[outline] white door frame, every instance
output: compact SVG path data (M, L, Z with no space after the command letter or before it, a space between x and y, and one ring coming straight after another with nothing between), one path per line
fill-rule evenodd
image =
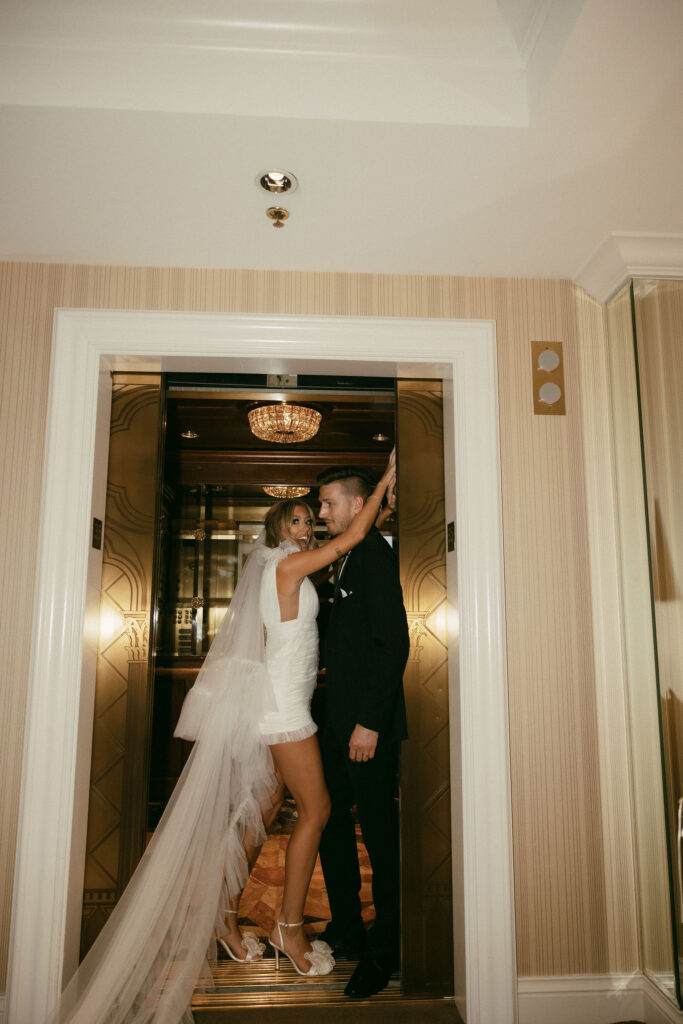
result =
M82 864L84 812L77 778L86 772L94 672L91 658L84 658L88 584L92 585L91 516L102 510L108 436L108 409L102 397L110 370L246 372L305 372L443 378L447 517L456 521L456 552L447 556L450 580L457 571L459 634L450 674L454 722L461 721L460 735L452 737L453 832L462 827L461 887L464 912L454 915L456 951L464 946L466 964L456 963L456 978L463 977L466 992L455 994L469 1024L512 1024L516 1019L516 990L499 439L495 324L491 321L58 310L55 314L24 757L9 965L8 1014L14 1024L38 1024L60 991L68 941L69 891L77 888L73 864Z

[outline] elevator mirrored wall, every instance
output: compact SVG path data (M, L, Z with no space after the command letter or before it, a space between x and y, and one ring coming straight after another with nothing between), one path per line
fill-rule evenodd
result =
M624 654L628 688L641 951L644 973L681 1007L681 951L683 947L683 603L683 331L683 281L636 280L607 305L618 517L619 521Z

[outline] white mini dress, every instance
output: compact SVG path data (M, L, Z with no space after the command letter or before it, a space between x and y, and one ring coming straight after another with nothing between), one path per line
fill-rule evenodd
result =
M318 642L317 617L319 606L316 590L308 577L303 579L299 594L299 606L297 618L285 622L281 621L276 585L276 571L278 562L274 561L265 566L261 583L260 609L265 629L265 652L267 673L271 682L277 710L268 710L258 724L265 743L271 744L301 740L315 733L317 729L310 712L311 698L316 685L318 664Z

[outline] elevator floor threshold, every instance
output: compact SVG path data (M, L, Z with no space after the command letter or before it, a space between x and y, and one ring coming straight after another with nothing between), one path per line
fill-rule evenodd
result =
M261 962L240 965L230 960L220 960L214 970L215 990L209 991L195 990L192 1007L197 1024L228 1024L232 1022L257 1022L274 1017L278 1024L298 1024L307 1020L319 1022L322 1015L332 1024L357 1024L366 1020L380 1024L384 1021L403 1021L419 1024L423 1020L432 1024L462 1024L452 999L412 999L404 997L401 991L399 974L394 975L385 990L364 1001L351 1001L344 994L344 989L357 963L339 957L333 974L309 979L299 976L289 962L281 960L280 970L276 972L274 959L266 956Z
M242 1006L264 1004L290 1005L313 1000L317 1002L348 1002L344 989L357 963L339 957L334 971L328 975L310 978L301 977L289 962L281 958L279 971L275 969L275 960L267 955L263 960L247 964L239 964L230 960L220 960L214 970L215 989L211 991L196 990L193 1000L193 1009L221 1006ZM386 990L372 998L394 1001L401 998L400 979L397 973L391 980Z

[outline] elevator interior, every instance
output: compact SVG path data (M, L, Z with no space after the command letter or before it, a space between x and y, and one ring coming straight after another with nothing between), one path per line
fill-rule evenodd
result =
M278 499L266 493L265 487L297 487L316 512L316 474L331 465L354 464L372 474L381 472L395 439L393 379L286 378L286 388L280 378L257 376L225 378L169 375L166 382L165 415L153 621L154 704L149 776L148 831L153 830L189 753L190 744L171 737L181 706L227 610L242 567L262 527L266 510ZM261 440L249 430L248 412L256 406L288 401L314 408L323 416L317 434L306 442L287 444ZM326 535L323 524L315 528L320 539ZM391 522L384 531L393 539ZM324 607L326 583L321 582Z

